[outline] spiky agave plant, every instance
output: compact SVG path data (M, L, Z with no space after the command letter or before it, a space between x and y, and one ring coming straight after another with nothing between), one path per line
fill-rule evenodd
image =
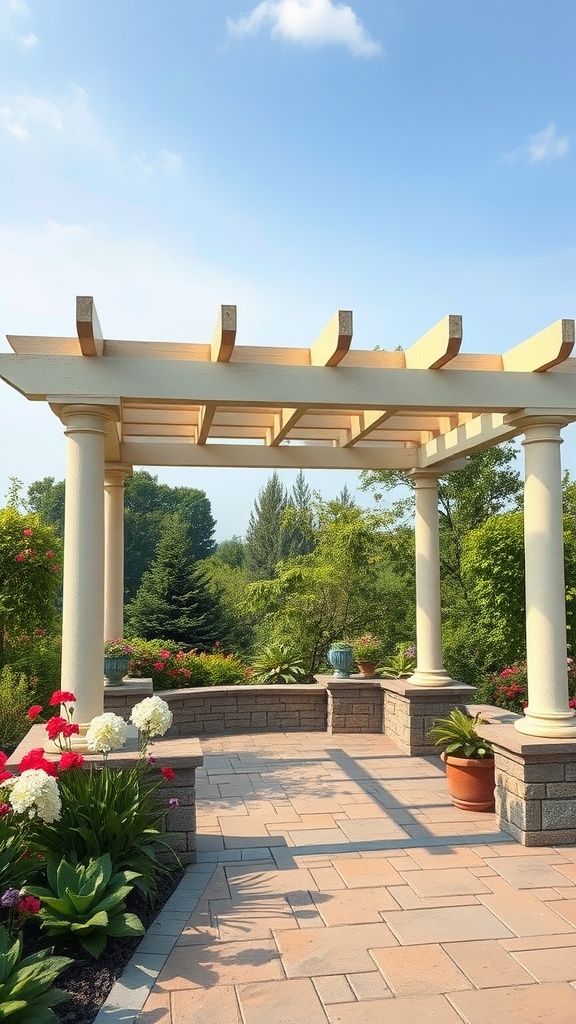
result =
M279 684L286 684L302 682L306 674L302 660L295 651L286 644L280 642L267 645L260 648L253 663L252 679L260 683L272 685Z

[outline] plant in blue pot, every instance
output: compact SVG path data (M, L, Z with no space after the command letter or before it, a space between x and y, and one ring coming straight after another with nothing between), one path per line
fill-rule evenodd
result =
M349 678L351 669L354 662L354 654L352 645L346 641L333 642L328 652L328 659L334 670L334 676L337 678Z
M128 672L134 649L131 645L127 644L123 639L113 639L105 642L104 647L104 678L105 686L116 686L121 685L123 678Z

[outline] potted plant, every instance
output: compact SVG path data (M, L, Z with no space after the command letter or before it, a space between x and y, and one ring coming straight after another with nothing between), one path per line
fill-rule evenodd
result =
M134 652L134 648L122 639L113 639L105 642L104 647L104 678L105 686L116 686L121 685L123 678L128 672L132 656Z
M361 675L365 677L374 677L377 665L380 663L384 655L383 643L376 636L369 634L364 634L353 642L353 651L355 660L360 670Z
M348 678L354 661L354 654L352 645L347 641L337 641L332 643L328 652L328 659L334 670L334 676L338 678Z
M413 643L409 644L404 642L396 645L395 654L390 660L390 664L379 667L377 671L388 677L397 678L409 678L413 673L416 666L416 649Z
M446 766L446 775L448 788L452 803L463 810L489 811L494 808L495 777L494 772L494 756L491 744L478 734L475 727L479 724L485 722L478 713L475 718L459 709L453 709L448 717L436 720L429 732L436 744L443 748L441 756Z

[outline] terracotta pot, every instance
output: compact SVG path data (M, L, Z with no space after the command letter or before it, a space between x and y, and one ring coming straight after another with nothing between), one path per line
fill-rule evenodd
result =
M376 667L376 662L372 661L358 661L357 663L360 670L360 674L364 677L375 677Z
M454 805L464 810L489 811L494 809L494 795L495 783L493 758L479 759L469 759L455 757L444 752L440 755L446 766L446 775L449 794Z

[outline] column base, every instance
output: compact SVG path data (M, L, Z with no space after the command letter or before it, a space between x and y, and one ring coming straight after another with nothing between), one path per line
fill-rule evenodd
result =
M523 717L514 722L515 729L521 733L531 736L547 738L565 738L571 740L576 740L576 714L570 711L564 712L537 713L526 710Z
M70 746L73 752L81 754L85 754L94 753L88 750L86 739L86 735L89 727L89 723L79 725L79 733L69 738ZM45 748L48 752L61 754L65 752L55 741L49 741Z
M426 687L440 687L456 685L462 685L451 678L444 669L434 670L422 670L416 669L414 673L406 680L412 685Z

